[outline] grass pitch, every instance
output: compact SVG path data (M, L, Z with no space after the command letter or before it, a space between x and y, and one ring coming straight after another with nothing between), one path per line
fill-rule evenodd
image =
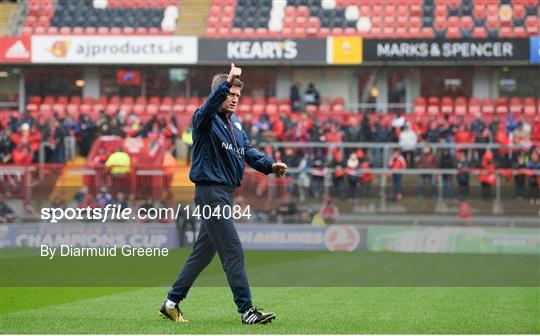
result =
M208 333L243 334L355 334L359 333L382 334L466 333L471 334L540 334L540 318L539 257L534 255L414 254L360 252L344 253L297 251L246 251L247 270L253 289L254 304L276 312L277 318L272 324L256 326L242 325L224 276L217 257L204 273L181 306L190 324L177 324L160 318L157 314L169 288L189 251L172 249L170 258L62 258L51 261L38 256L34 250L1 250L0 332L14 334L26 333L69 334L204 334Z
M539 288L253 288L255 303L272 309L277 315L277 319L271 324L257 326L246 326L241 324L228 288L193 288L188 299L181 305L190 323L180 324L158 318L158 310L166 293L167 288L3 288L1 295L1 333L26 333L113 334L118 333L141 334L186 334L195 333L274 334L365 333L386 334L391 333L408 334L438 333L513 334L524 333L531 334L540 333L539 310Z

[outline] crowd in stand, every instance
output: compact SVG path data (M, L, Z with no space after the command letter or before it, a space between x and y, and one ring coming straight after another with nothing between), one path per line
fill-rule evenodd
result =
M491 171L495 169L539 169L538 152L540 141L540 119L530 120L515 117L511 112L502 120L496 117L488 122L480 117L468 121L462 117L434 117L412 121L402 115L358 115L341 122L331 119L324 120L298 112L299 117L294 119L283 115L262 115L254 120L248 115L243 117L243 128L256 146L261 146L263 150L292 167L297 167L305 173L297 174L299 185L310 185L313 196L318 197L323 193L324 177L331 172L335 194L345 195L351 199L370 193L373 174L358 174L362 168L389 168L397 170L406 168L443 169L457 168L464 171L472 167ZM83 113L77 121L68 115L36 120L26 116L13 117L0 127L0 162L22 165L38 161L38 155L41 144L45 143L45 162L61 163L78 153L87 156L95 138L102 135L116 135L122 137L152 137L171 147L177 139L183 141L174 115L155 117L144 123L135 115L120 111L112 116L102 112L94 121ZM345 142L376 143L394 143L397 149L386 162L382 148L344 148L338 144ZM531 188L531 198L537 199L537 179L524 174L515 174L517 197L523 197L527 180ZM321 148L275 148L270 145L276 142L320 142ZM461 150L460 144L478 144L519 145L519 148L477 149ZM431 190L432 197L435 183L433 175L425 174L420 177L421 190L419 196L423 197L425 188ZM392 179L394 197L399 200L402 196L402 178L400 174L393 174ZM444 197L453 198L451 175L442 175ZM314 87L309 87L305 94L306 103L316 104L320 96ZM482 185L494 186L493 172L480 177ZM450 150L430 149L429 144L455 144ZM458 175L457 185L463 186L466 180L465 175ZM461 188L460 197L465 197L465 188ZM485 195L491 194L486 186ZM329 146L321 143L333 143Z
M40 145L44 144L44 160L48 163L63 163L78 154L84 156L88 155L95 139L100 136L141 137L151 137L170 147L175 141L178 135L177 123L174 115L160 118L154 117L145 123L135 114L127 115L121 111L113 115L109 115L104 112L100 113L96 120L91 120L87 114L81 114L78 120L74 120L68 115L56 115L48 120L38 116L37 120L25 115L18 118L13 116L5 123L0 124L0 164L13 163L19 165L24 165L39 162Z

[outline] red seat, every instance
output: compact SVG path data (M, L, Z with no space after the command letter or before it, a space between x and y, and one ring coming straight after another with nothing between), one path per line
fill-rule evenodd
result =
M501 27L499 30L499 37L504 38L509 38L513 37L513 31L511 27Z
M527 33L524 27L514 27L513 34L514 37L517 38L525 38L527 37Z
M427 111L428 115L433 116L438 116L440 113L440 109L439 105L429 105Z
M495 111L495 105L492 99L490 98L485 98L482 102L482 107L481 109L482 113L487 114L493 114Z
M525 24L525 28L529 36L537 35L539 32L538 21L538 17L532 16L528 16L526 19Z
M457 27L449 27L447 30L446 34L447 38L452 39L456 39L461 38L461 33L459 28Z
M484 27L476 27L473 29L472 36L474 38L485 38L487 37L487 33Z

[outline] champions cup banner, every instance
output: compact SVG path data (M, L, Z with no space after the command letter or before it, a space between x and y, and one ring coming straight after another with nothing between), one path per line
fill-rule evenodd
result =
M153 225L134 225L115 223L109 224L30 224L0 225L0 248L19 248L23 247L38 248L42 245L54 247L62 245L71 245L75 247L100 247L129 245L133 247L152 248L174 248L179 246L179 233L175 226L159 224ZM334 225L327 227L315 227L308 225L237 225L237 231L245 249L277 249L310 250L351 251L365 248L365 230L359 229L349 225Z
M38 35L31 38L32 54L32 63L93 64L197 64L197 37L165 36L95 36L73 35Z
M529 61L529 39L463 39L449 40L395 39L381 40L371 39L367 39L363 41L363 56L364 62L423 62L427 61L442 62L454 61L461 62L481 61L486 62L515 61Z
M0 248L18 248L23 247L38 248L42 245L47 245L51 247L57 247L61 245L71 245L75 247L106 247L128 245L138 248L171 248L179 246L176 228L172 225L133 225L117 223L105 224L98 224L90 223L88 224L28 224L0 225Z
M457 227L427 227L417 226L411 227L385 226L375 227L367 228L367 251L415 252L442 253L489 253L536 254L540 255L540 229L534 228L479 228L467 227L463 228Z
M201 38L198 42L198 50L199 64L220 64L234 62L241 64L326 64L326 39L220 39L209 39Z

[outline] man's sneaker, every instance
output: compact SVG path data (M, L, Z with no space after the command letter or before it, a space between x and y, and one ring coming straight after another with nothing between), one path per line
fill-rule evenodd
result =
M169 319L176 322L189 322L183 317L183 313L179 308L178 304L176 304L174 308L168 308L164 302L160 309L160 316L164 319Z
M276 318L275 314L271 312L267 313L264 313L261 309L263 308L252 307L254 308L251 308L243 314L242 319L242 323L245 324L265 324L270 322Z

